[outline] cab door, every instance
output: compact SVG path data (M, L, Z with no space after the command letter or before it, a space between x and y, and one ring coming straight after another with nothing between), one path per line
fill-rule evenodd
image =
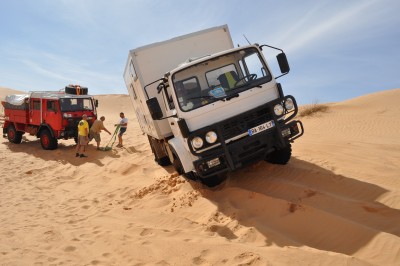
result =
M54 130L61 130L62 123L62 119L60 110L59 109L59 105L58 101L49 99L44 101L43 112L43 122L49 125Z
M29 123L33 125L40 125L42 120L41 119L41 104L42 106L41 99L39 99L31 98L30 100L29 119Z

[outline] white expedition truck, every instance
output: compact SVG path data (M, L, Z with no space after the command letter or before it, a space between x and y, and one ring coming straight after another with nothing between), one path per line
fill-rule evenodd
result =
M302 122L293 119L299 110L294 97L284 95L280 84L275 80L289 72L289 66L285 55L282 50L268 45L251 45L234 48L227 24L137 48L129 52L124 74L124 79L132 101L142 131L147 135L156 161L163 166L172 163L176 170L187 178L199 181L208 186L215 186L225 180L226 172L235 170L249 163L262 160L278 164L286 164L291 156L291 143L304 133ZM273 76L261 50L267 47L281 51L276 55L282 74L278 77Z

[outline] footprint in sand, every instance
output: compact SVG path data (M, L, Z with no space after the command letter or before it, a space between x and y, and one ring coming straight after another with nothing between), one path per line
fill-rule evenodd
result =
M67 252L72 252L76 250L76 247L72 246L68 246L64 248L64 251Z
M152 229L145 228L145 230L144 228L140 234L140 236L150 236L154 235L154 233Z
M15 233L11 231L8 231L4 233L5 236L9 238L16 236L15 235Z
M226 239L230 240L238 238L233 232L232 230L225 226L215 225L211 225L209 228L210 231L216 233L222 237L226 238Z
M234 258L235 262L241 263L239 264L242 265L251 265L254 263L258 263L256 262L260 261L260 257L258 254L251 252L245 252L238 255Z
M206 260L200 257L194 257L192 260L193 265L201 265L206 263Z
M199 265L206 264L207 262L205 258L203 257L205 257L209 254L209 250L206 249L201 251L200 256L197 256L192 259L193 264L195 265Z

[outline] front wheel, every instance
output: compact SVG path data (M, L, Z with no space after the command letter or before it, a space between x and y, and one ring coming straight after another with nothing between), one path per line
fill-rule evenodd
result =
M219 174L217 175L211 176L207 178L201 178L200 181L203 184L208 187L214 187L222 183L227 179L227 175L225 174Z
M275 150L275 151L267 155L266 159L264 159L268 162L275 164L279 164L283 165L287 164L291 157L291 152L292 152L291 148L291 144L289 144L284 148L279 150Z
M193 172L191 172L185 173L183 166L179 157L175 152L173 152L174 160L172 163L172 164L174 168L178 173L178 174L183 176L184 178L189 179L193 181L198 181L198 179L197 175Z
M44 150L53 150L57 148L58 144L57 139L53 137L48 129L44 129L40 134L40 139L41 145Z
M8 126L7 131L7 135L8 139L11 143L20 144L22 139L22 135L23 133L15 129L14 124L13 126L12 124Z

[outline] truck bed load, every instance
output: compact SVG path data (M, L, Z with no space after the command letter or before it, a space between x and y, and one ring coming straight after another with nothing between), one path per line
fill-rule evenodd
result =
M172 133L167 120L156 121L152 119L145 102L141 99L148 99L156 96L161 101L162 94L158 94L155 89L147 89L148 95L142 90L145 86L161 78L168 72L183 63L201 57L233 48L233 44L227 24L173 38L168 40L147 45L130 50L124 73L125 82L129 85L128 90L134 105L142 131L151 136L158 138L169 137Z
M4 108L11 109L17 109L24 110L28 109L27 98L28 100L29 96L28 94L17 94L13 95L9 95L5 97L5 101L3 102L2 103L4 107Z

